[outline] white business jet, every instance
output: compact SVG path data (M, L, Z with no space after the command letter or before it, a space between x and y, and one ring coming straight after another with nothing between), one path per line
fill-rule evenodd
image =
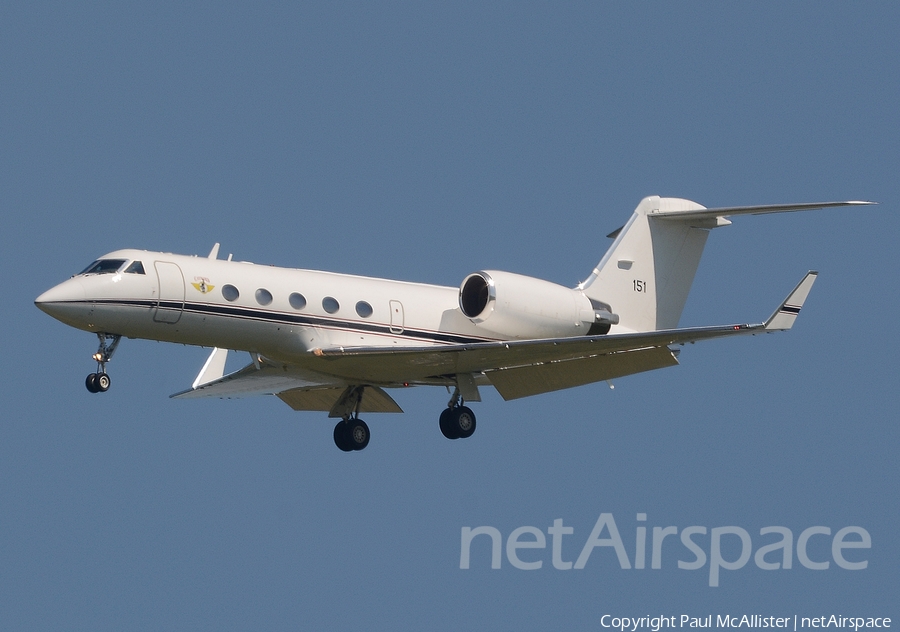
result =
M219 243L206 258L136 250L119 250L103 256L80 273L40 295L35 302L40 309L64 323L98 335L97 372L88 375L85 386L93 394L111 387L106 367L123 336L214 348L192 386L172 398L275 395L295 410L326 411L335 419L334 442L343 451L361 450L368 444L371 433L359 413L403 412L385 389L422 385L445 386L453 394L438 423L447 439L468 438L476 429L476 416L464 403L480 401L479 387L492 386L507 400L588 384L677 364L675 345L707 339L790 329L818 274L811 270L765 322L677 329L709 230L731 224L726 217L869 204L855 201L708 209L685 199L653 197L643 199L627 223L609 236L615 240L588 278L574 288L507 272L488 270L471 273L455 288L316 271L270 267L218 258ZM224 375L227 350L249 351L253 362L233 373Z

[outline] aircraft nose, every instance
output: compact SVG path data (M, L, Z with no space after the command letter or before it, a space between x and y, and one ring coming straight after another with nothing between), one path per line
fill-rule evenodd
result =
M42 293L42 294L35 299L35 305L44 312L54 317L59 319L79 303L84 301L85 297L85 292L83 287L77 279L70 279Z

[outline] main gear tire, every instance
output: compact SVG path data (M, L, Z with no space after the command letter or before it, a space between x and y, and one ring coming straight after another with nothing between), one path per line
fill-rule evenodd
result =
M349 452L353 450L352 446L351 446L347 437L347 423L342 420L337 423L334 428L334 433L333 433L335 445L341 450L345 452Z
M347 421L346 438L351 449L357 451L362 450L368 445L370 438L370 432L368 426L363 420L356 418Z
M458 430L454 430L454 424L452 419L454 410L449 408L446 408L441 412L439 420L439 425L441 432L447 439L454 440L459 438Z

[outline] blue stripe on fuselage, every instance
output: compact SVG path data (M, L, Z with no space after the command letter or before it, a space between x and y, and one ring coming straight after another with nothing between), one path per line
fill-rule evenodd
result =
M72 301L67 304L100 305L152 308L179 310L194 314L228 317L282 324L304 325L344 330L352 332L385 334L387 335L436 342L463 344L492 341L492 338L479 338L442 332L404 328L402 332L391 331L391 327L387 325L280 312L226 305L194 302L115 299L107 300Z

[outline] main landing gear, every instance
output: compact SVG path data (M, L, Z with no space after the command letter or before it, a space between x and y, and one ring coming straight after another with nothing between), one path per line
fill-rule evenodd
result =
M461 404L461 399L458 387L454 392L447 409L442 412L439 419L440 430L445 437L451 439L469 438L475 432L476 426L476 418L474 412L469 408Z
M366 423L357 417L340 420L336 425L334 429L334 442L339 449L346 452L362 450L368 445L370 438L370 432Z
M98 371L87 376L85 383L87 390L92 393L105 392L108 390L111 384L111 380L109 376L106 372L106 363L109 362L117 347L121 339L120 335L102 333L98 333L99 347L97 352L92 357L98 364Z
M370 432L367 424L358 417L365 388L365 385L354 385L346 388L330 411L330 417L340 417L341 421L336 424L333 435L336 446L341 450L347 452L363 450L368 444L370 439Z
M366 423L358 417L361 402L365 386L349 386L342 394L331 410L331 417L342 417L334 427L333 436L335 445L344 452L361 451L370 443L370 431ZM440 415L439 426L442 433L448 439L463 439L472 436L476 428L476 420L474 412L463 403L459 388L456 387L446 409Z

